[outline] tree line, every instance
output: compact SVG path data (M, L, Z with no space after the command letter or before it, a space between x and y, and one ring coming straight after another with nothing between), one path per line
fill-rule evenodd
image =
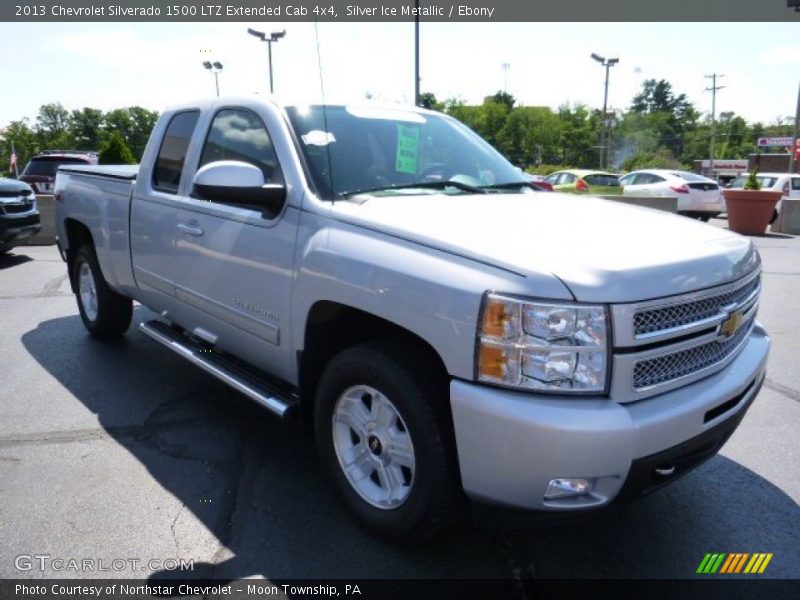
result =
M20 173L29 159L44 150L53 149L88 150L101 152L101 162L134 163L139 161L159 113L137 106L116 109L106 112L90 107L69 111L59 103L41 105L33 123L28 117L10 123L1 133L3 140L0 149L0 172L14 171L10 167L12 144L17 156L17 162Z
M455 98L440 103L431 92L421 95L423 104L459 119L478 133L515 164L529 171L545 174L566 167L595 168L599 163L603 112L581 104L560 106L556 111L548 107L519 105L512 95L501 91L485 98L481 105L468 105ZM711 135L711 116L704 115L682 94L677 94L667 80L645 80L628 109L609 112L609 163L611 170L626 171L638 168L691 168L693 160L709 158ZM20 171L29 158L46 149L100 150L102 162L138 162L159 114L138 106L117 109L106 112L93 108L68 111L59 102L41 106L33 123L27 118L10 123L1 133L4 140L0 149L0 171L8 169L12 142L15 148ZM721 112L716 123L716 158L730 159L743 158L758 150L757 139L764 136L792 136L793 121L792 117L779 117L771 124L751 123L732 112Z
M529 171L544 174L567 167L597 168L600 158L601 133L603 125L602 112L583 105L563 105L556 110L547 107L518 105L514 97L501 91L485 98L481 105L471 105L452 99L440 103L430 92L422 95L423 104L451 115L472 128L515 164ZM610 135L608 161L611 170L626 171L641 168L691 168L694 160L708 159L710 154L711 124L710 115L704 115L682 94L676 94L670 83L664 80L649 79L644 82L627 110L608 112ZM732 112L722 112L717 116L715 142L715 158L733 159L744 158L758 151L757 141L759 137L792 136L793 117L777 117L774 123L749 122ZM767 150L785 153L786 148L771 148Z

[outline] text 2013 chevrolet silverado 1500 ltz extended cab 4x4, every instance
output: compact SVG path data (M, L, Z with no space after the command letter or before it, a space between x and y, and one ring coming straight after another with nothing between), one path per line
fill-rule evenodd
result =
M533 191L521 173L467 127L440 113L410 108L375 106L279 106L266 99L213 100L168 109L155 127L140 166L61 167L56 183L58 237L84 324L93 336L112 339L129 328L134 299L158 314L138 329L282 417L297 415L314 434L324 463L348 508L370 529L393 539L415 542L450 525L468 504L543 513L585 512L660 487L715 454L738 424L763 383L770 341L756 320L760 289L760 257L749 239L686 218L597 199Z

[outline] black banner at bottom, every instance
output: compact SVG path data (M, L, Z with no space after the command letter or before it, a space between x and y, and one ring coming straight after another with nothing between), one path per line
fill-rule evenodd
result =
M756 598L775 600L786 598L800 598L800 580L773 580L750 577L738 579L711 576L707 579L675 580L487 580L483 579L439 580L281 580L277 579L209 580L162 579L136 580L94 579L0 580L0 599L5 600L148 600L161 598L219 600L246 600L328 598L367 600L473 599L551 599L578 598L582 600L627 597L652 599L671 598L704 600L717 598L729 600Z

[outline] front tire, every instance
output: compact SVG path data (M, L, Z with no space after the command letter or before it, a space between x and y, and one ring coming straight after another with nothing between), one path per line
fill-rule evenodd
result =
M415 543L429 538L451 525L459 515L463 500L447 405L447 378L438 376L416 347L404 344L369 343L346 350L334 357L324 370L317 389L315 405L315 433L321 457L345 504L361 523L377 534L401 543Z
M81 318L85 327L92 336L101 339L111 339L121 336L128 328L132 319L132 300L115 292L109 287L102 274L94 249L91 245L83 245L77 251L72 266L72 274L76 289L76 298Z

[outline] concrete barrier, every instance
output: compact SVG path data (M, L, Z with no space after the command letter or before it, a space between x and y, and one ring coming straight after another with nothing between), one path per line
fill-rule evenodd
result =
M796 198L784 198L781 207L778 218L772 226L772 231L782 233L793 234L795 235L800 234L800 199Z
M21 240L21 245L51 245L55 244L56 231L55 228L55 203L53 195L36 195L37 206L40 214L42 228L39 234Z
M608 196L598 196L598 197L623 203L638 206L664 211L673 213L677 213L677 197L630 196L616 195L610 195Z

